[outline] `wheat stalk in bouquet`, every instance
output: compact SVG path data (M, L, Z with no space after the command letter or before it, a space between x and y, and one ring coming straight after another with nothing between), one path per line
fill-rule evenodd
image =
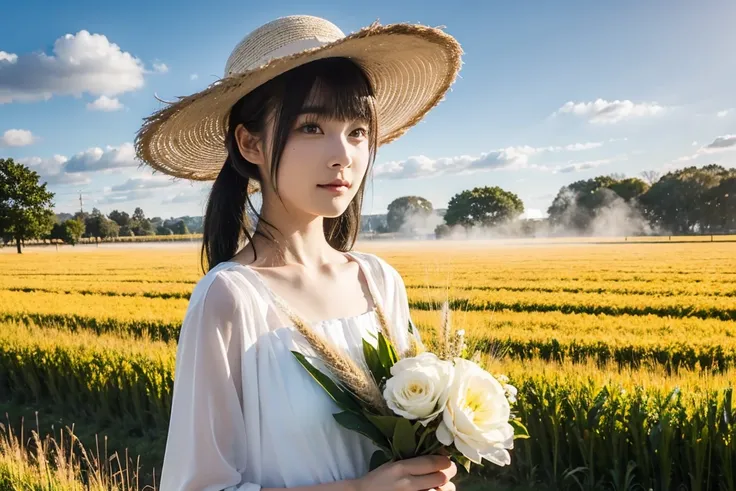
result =
M493 376L481 367L478 351L469 360L463 330L452 332L449 306L446 300L442 305L437 348L435 353L426 350L416 337L409 319L409 347L400 354L396 350L385 315L378 304L376 309L382 328L378 333L376 345L363 339L363 352L367 370L358 365L342 350L317 334L296 316L292 316L298 330L307 338L337 381L316 369L300 352L292 351L295 357L343 411L333 415L338 423L371 439L379 449L371 457L370 470L388 462L424 455L439 454L452 457L469 472L471 463L483 465L483 460L502 466L510 463L510 453L515 439L529 437L526 428L511 410L518 393L503 375Z

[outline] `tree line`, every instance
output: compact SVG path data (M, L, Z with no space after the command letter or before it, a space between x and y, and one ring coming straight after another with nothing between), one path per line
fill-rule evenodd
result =
M715 163L700 168L693 166L659 175L651 171L642 173L642 178L611 175L576 181L561 188L547 211L548 218L541 220L520 220L525 209L523 201L515 194L496 186L475 187L456 194L451 198L440 223L433 228L435 237L444 237L459 228L466 231L476 228L504 229L508 235L535 235L543 226L548 233L592 234L601 232L595 225L613 212L633 228L632 234L664 233L669 234L701 234L736 233L736 169L727 169ZM80 211L72 215L65 214L57 215L52 211L54 194L46 189L47 183L39 183L38 173L12 159L0 159L0 238L4 243L15 242L20 254L23 241L31 239L54 239L75 245L81 237L107 238L133 236L201 233L201 217L185 217L181 219L148 218L138 206L131 215L124 211L114 210L106 216L96 208L90 213ZM385 225L378 231L412 233L420 224L437 215L430 201L422 197L410 195L397 198L389 204Z
M606 232L607 218L614 214L619 221L625 221L631 234L668 234L672 235L736 233L736 169L728 169L716 164L699 167L692 166L660 175L652 171L642 173L642 178L610 175L577 181L562 187L547 210L548 218L540 220L520 220L525 210L523 201L515 194L496 186L477 187L460 192L451 198L441 223L435 227L434 234L438 237L446 236L458 228L465 231L478 227L504 230L510 235L533 235L541 229L550 234L597 234ZM421 196L404 196L395 200L389 205L386 226L388 232L411 231L412 225L421 223L434 214L432 204Z

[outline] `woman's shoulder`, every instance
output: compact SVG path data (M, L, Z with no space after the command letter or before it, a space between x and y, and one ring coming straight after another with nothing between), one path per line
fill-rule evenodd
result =
M362 260L367 265L372 276L381 288L385 288L387 282L394 282L401 279L400 275L394 266L389 263L386 259L374 253L358 251L355 250L350 253Z
M222 262L211 269L197 281L190 298L190 305L199 305L203 307L207 303L207 308L217 311L229 312L242 308L246 299L253 298L255 291L250 277L247 273L247 268L235 262Z

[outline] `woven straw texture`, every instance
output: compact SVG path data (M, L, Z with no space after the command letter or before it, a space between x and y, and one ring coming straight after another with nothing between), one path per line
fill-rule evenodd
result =
M374 87L378 114L379 146L393 141L422 119L427 112L440 102L454 81L460 68L462 51L455 39L438 29L411 24L373 25L346 36L332 23L313 16L292 16L275 20L254 30L235 47L226 64L224 78L200 92L184 97L146 118L136 137L135 144L138 158L156 170L175 177L204 181L215 179L227 157L224 141L230 107L243 96L265 82L295 67L318 59L330 57L349 57L363 68ZM252 181L248 192L257 192L258 184Z

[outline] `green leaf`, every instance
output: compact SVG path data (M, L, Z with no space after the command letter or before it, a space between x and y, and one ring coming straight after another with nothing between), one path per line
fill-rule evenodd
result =
M388 440L377 427L373 424L362 414L358 414L348 411L345 411L332 415L338 423L349 430L355 431L367 437L387 453L391 452Z
M513 419L515 420L509 420L509 424L514 428L514 435L513 439L526 439L530 438L527 428L522 424L520 420Z
M416 426L412 425L411 421L404 418L397 421L392 442L394 448L401 458L410 458L415 456L417 444L416 437Z
M371 372L376 383L380 385L383 378L387 378L390 374L382 363L376 348L363 338L363 346L364 356L369 369Z
M383 333L378 332L378 353L381 361L383 365L386 369L390 376L390 369L398 360L398 356L393 346L386 339L383 335Z
M370 460L370 464L369 471L371 471L390 461L392 457L385 452L381 450L376 450L372 455Z
M383 416L366 414L365 416L388 438L392 438L394 434L395 429L397 422L404 418L397 416Z
M454 456L458 463L459 464L469 473L470 473L471 461L466 457L461 454L458 454Z
M342 389L326 375L315 368L312 364L308 362L303 354L292 350L292 353L300 363L315 380L322 387L341 409L357 413L361 412L360 406L350 393Z

